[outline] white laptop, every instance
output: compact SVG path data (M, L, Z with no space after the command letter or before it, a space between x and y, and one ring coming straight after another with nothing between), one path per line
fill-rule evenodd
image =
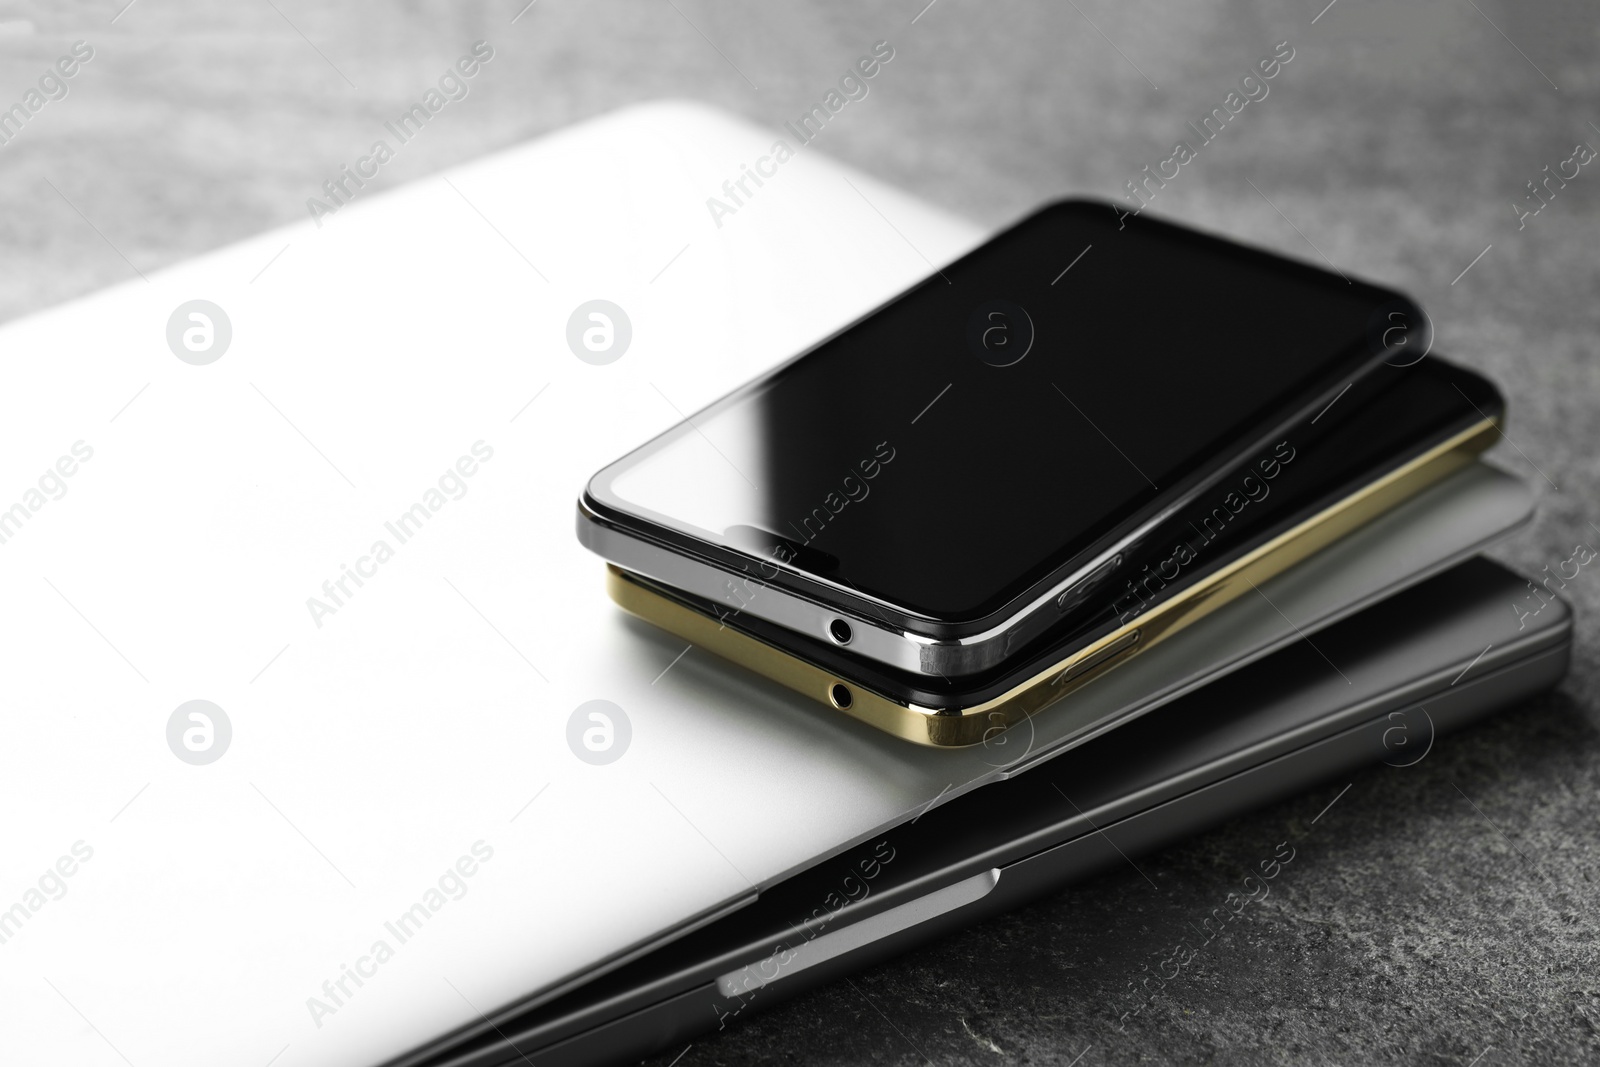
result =
M975 245L980 230L804 147L733 214L712 215L705 201L770 147L774 134L695 104L633 107L392 192L361 196L331 216L279 230L0 328L7 387L0 397L0 576L8 696L0 775L5 831L0 881L0 1062L66 1065L375 1065L702 917L735 907L783 875L1089 735L1085 723L1146 710L1475 551L1529 516L1530 496L1514 479L1476 465L1264 588L1274 604L1244 600L1108 678L1041 718L1023 748L934 751L882 736L622 616L603 595L602 566L573 537L575 497L593 470ZM568 346L569 318L594 299L622 308L631 335L619 358L597 365ZM604 700L604 723L579 709Z

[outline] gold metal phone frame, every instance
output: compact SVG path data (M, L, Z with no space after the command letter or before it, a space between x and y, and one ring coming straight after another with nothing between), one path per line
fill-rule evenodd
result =
M1492 444L1499 433L1498 419L1486 419L1437 445L1209 575L1189 588L994 698L968 707L939 709L901 703L744 632L661 591L645 585L614 565L607 564L607 592L621 608L687 641L904 740L937 747L963 747L979 743L1030 716L1264 582L1467 465Z

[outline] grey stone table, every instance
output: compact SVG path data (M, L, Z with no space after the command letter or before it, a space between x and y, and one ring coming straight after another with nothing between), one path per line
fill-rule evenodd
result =
M1509 393L1511 441L1496 456L1541 491L1540 519L1499 555L1533 571L1600 540L1600 365L1591 353L1600 316L1600 165L1584 166L1533 216L1526 184L1566 165L1579 141L1600 146L1600 14L1591 3L1494 0L1351 0L1021 3L629 3L509 0L228 4L72 0L48 5L0 3L1 93L21 93L75 39L96 51L37 119L0 150L0 317L14 317L302 216L306 199L391 110L480 37L497 48L493 74L381 174L395 184L633 101L668 95L701 98L775 126L807 109L874 40L892 41L897 58L822 139L826 151L991 226L1063 192L1115 197L1144 166L1156 166L1281 41L1295 57L1159 194L1151 210L1409 289L1432 311L1442 351L1490 373ZM767 1062L1331 1063L1544 1064L1600 1062L1600 852L1600 665L1592 622L1600 613L1600 570L1584 570L1566 590L1579 615L1573 673L1559 690L1441 742L1419 766L1360 772L1268 899L1217 941L1124 1034L1115 1030L1129 978L1231 890L1237 868L1313 818L1331 798L1326 788L1266 809L1151 857L1106 875L693 1043L679 1066Z

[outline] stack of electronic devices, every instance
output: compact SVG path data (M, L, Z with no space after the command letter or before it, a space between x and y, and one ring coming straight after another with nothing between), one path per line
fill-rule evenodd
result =
M608 562L608 592L623 609L815 701L821 725L852 717L912 744L952 750L986 745L1003 772L861 845L767 889L754 902L607 964L487 1025L406 1058L405 1064L583 1063L633 1056L723 1025L742 1013L1246 809L1366 763L1416 764L1439 733L1554 684L1566 670L1571 621L1554 593L1476 554L1532 514L1528 488L1478 459L1500 437L1505 401L1491 382L1432 353L1427 317L1400 293L1101 204L1065 202L1048 206L757 381L746 385L595 474L579 504L578 537Z

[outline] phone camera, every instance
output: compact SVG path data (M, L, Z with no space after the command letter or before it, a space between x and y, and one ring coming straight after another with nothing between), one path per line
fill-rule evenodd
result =
M854 635L851 627L844 619L834 619L830 624L828 630L830 635L835 642L840 645L848 644Z
M849 688L842 684L836 682L829 690L829 697L832 704L840 710L846 710L850 708L853 702L853 697Z

